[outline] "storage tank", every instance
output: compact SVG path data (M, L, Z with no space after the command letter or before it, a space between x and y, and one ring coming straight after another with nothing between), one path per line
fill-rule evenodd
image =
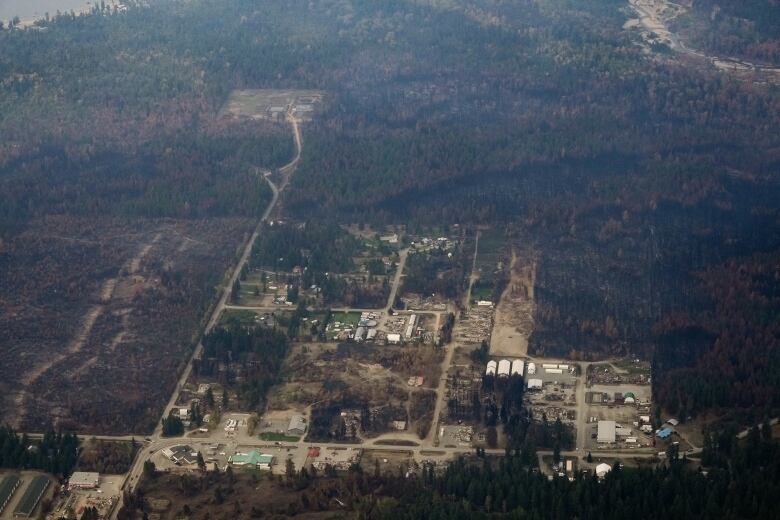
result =
M485 374L486 375L494 375L496 374L497 366L497 362L492 360L487 363L487 366Z
M498 364L498 369L497 373L499 377L507 377L510 375L511 365L510 361L505 359L501 359Z
M536 373L536 367L535 363L532 362L528 364L527 373L530 375L532 375Z
M524 367L524 361L517 359L512 362L511 369L511 375L517 375L521 376L523 375Z

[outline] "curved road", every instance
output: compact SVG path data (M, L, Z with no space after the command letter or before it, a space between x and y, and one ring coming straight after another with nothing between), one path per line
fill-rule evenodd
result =
M762 65L750 62L746 60L728 56L716 56L688 47L678 34L672 32L668 24L675 16L666 18L661 15L662 10L658 5L666 7L671 6L684 9L681 5L666 0L629 0L629 4L639 16L639 23L648 31L661 38L667 37L671 49L677 52L706 59L720 70L754 71L776 75L780 74L780 68L772 65Z
M283 177L280 187L276 186L270 178L271 172L266 171L262 174L269 184L273 193L272 198L244 248L242 253L223 289L219 299L204 330L203 335L211 331L216 325L229 300L232 289L251 253L255 242L258 237L264 222L269 219L279 200L280 194L286 186L289 179L297 167L302 153L302 140L299 125L292 112L289 108L287 118L293 129L296 151L294 158L287 164L279 169ZM191 374L193 362L201 353L204 348L200 340L177 382L176 386L159 422L152 435L147 438L150 442L139 451L132 467L126 476L121 490L132 492L140 479L144 463L154 451L162 447L181 443L182 439L161 440L162 426L162 418L168 417L175 405L179 394ZM122 505L122 495L112 513L111 518L116 520L116 516Z

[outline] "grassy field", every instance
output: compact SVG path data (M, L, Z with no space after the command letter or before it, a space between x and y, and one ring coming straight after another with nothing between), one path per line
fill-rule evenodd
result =
M356 312L334 312L330 321L330 323L339 322L343 324L349 324L356 327L360 319L360 313Z
M251 310L237 309L225 309L220 317L219 324L223 325L234 322L238 322L243 325L254 325L256 322L257 313Z
M476 301L485 300L490 300L492 296L493 288L492 283L486 283L486 280L481 279L476 282L472 288L471 299Z
M260 439L265 441L284 442L298 442L301 438L297 436L291 436L280 433L270 432L264 432L259 435Z
M641 361L637 363L630 359L622 359L613 363L615 367L626 371L631 374L641 374L650 375L651 369L649 363Z
M496 270L497 265L501 258L500 252L505 242L503 231L499 229L492 228L481 232L479 240L476 265L477 269L481 270L482 274L485 275Z

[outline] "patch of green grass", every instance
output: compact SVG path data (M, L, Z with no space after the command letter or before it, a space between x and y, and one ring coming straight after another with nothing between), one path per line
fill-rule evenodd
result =
M618 369L624 370L631 374L642 374L649 375L651 370L649 363L641 361L638 363L636 363L632 360L627 359L623 359L613 363Z
M490 229L481 232L478 245L476 267L484 273L491 273L495 270L500 259L500 252L505 242L505 238L501 229Z
M488 285L477 282L472 288L471 295L471 299L476 301L485 300L490 300L493 292L492 285Z
M360 319L360 313L354 312L334 312L329 323L333 323L337 321L343 324L350 324L356 327Z
M251 310L239 309L226 309L222 314L220 318L220 324L227 324L237 322L243 325L251 325L256 324L255 318L257 317L257 313Z
M264 432L259 435L260 439L265 441L284 442L298 442L301 438L297 436L291 436L280 433L270 432Z

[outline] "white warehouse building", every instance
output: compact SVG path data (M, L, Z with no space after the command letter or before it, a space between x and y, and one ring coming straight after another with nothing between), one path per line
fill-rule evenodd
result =
M491 375L495 376L496 375L497 367L497 362L493 360L492 360L487 363L487 366L485 374L486 375Z
M511 365L510 361L505 359L501 359L498 364L498 373L497 371L499 377L507 377L510 375Z
M524 361L517 359L512 362L511 369L511 375L518 375L522 376L524 371Z
M597 441L600 443L614 443L616 440L616 422L614 421L603 420L598 422L597 431Z
M529 379L527 383L527 388L530 390L541 390L543 387L543 383L541 379Z

